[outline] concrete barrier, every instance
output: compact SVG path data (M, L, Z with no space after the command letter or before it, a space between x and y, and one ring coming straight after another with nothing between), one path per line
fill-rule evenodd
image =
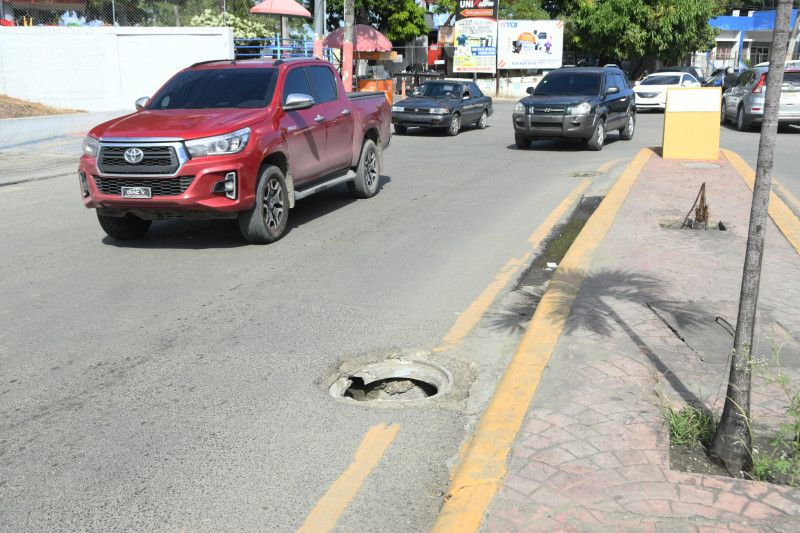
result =
M80 113L37 117L4 119L0 120L0 149L10 146L66 135L87 133L93 127L108 120L133 112L133 109L98 113Z

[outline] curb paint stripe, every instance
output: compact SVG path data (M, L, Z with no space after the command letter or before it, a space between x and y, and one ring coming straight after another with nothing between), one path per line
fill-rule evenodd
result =
M795 250L800 254L800 221L786 204L775 192L771 191L770 195L768 211L774 222ZM755 175L755 171L737 154L731 151L723 149L722 152L750 189L752 191L754 187ZM784 189L773 177L772 182L775 187Z
M399 430L399 425L395 424L387 427L384 423L371 428L364 437L355 454L354 460L343 474L334 482L309 515L298 533L317 533L331 531L344 510L360 488L364 480L383 455Z
M498 295L514 278L515 274L523 267L531 256L531 251L520 258L511 259L483 292L457 319L443 340L444 344L440 347L434 348L433 352L441 352L449 350L458 345L480 320ZM580 197L584 190L591 184L591 180L585 179L573 189L547 218L534 232L528 240L537 249L551 229Z
M477 531L497 491L505 479L507 458L551 354L560 335L574 301L587 274L591 255L605 236L629 191L653 153L652 149L643 149L620 176L604 200L586 224L557 269L483 417L460 463L456 469L441 511L432 529L432 533L471 532Z

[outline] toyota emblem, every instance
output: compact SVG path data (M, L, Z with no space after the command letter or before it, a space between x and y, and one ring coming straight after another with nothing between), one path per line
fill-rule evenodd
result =
M138 148L130 148L125 151L124 156L125 161L131 164L138 164L143 160L144 154L142 150Z

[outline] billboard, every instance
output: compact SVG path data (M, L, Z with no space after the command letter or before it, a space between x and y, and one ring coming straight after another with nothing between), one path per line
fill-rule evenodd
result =
M454 39L453 72L472 72L495 73L497 60L497 21L499 0L459 0L456 9L456 19L454 33Z
M497 53L497 69L554 69L562 66L564 21L558 20L537 20L533 21L512 20L498 22Z

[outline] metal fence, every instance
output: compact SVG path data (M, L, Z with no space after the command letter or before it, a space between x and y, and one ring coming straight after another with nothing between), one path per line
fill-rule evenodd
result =
M255 59L259 58L270 59L279 59L305 57L313 57L314 40L304 39L285 39L278 36L270 38L240 39L234 39L234 49L236 59ZM329 48L323 48L323 58L333 63L333 51Z

